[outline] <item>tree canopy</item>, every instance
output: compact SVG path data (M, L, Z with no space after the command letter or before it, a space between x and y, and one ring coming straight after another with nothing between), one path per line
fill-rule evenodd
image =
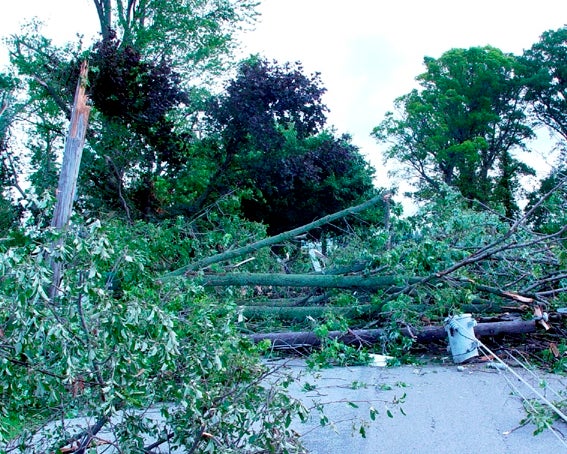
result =
M134 48L141 53L143 59L156 64L164 59L170 61L175 68L187 78L202 78L204 74L210 71L217 73L227 64L227 58L235 48L235 32L254 22L256 15L256 3L248 0L184 0L172 2L165 0L93 0L98 15L102 40L106 41L115 36L122 46Z
M521 175L534 173L529 167L514 158L512 152L516 149L526 149L525 141L533 136L521 99L522 85L516 76L517 58L492 47L487 46L467 49L453 49L443 54L439 59L425 57L426 72L417 77L421 88L400 97L395 101L399 114L389 113L384 121L374 129L373 134L378 141L393 143L386 153L387 159L394 159L406 165L410 174L418 179L418 186L428 198L439 191L441 183L458 188L464 197L486 204L503 203L509 216L516 210L514 197L516 182Z
M521 56L519 69L525 80L526 91L525 98L530 104L532 112L536 119L560 135L563 139L567 139L567 34L567 26L560 29L547 31L542 34L540 41L536 43Z

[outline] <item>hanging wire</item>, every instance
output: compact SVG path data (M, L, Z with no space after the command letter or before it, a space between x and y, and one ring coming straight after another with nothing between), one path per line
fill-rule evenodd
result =
M567 416L554 404L550 401L530 384L522 377L518 374L507 364L501 359L484 344L480 341L478 341L479 345L491 355L497 361L505 367L505 369L513 375L529 389L544 403L550 407L563 421L567 423Z
M510 359L514 361L514 362L525 370L530 375L541 383L542 381L533 371L533 370L514 356L511 352L507 352ZM564 399L565 397L561 395L561 393L554 390L552 387L546 386L545 389L546 390L550 391L554 396L560 399Z
M533 413L537 413L537 410L533 404L531 399L530 399L520 391L520 389L510 380L508 376L504 375L504 377L508 384L515 394L519 396L522 400L525 406L527 405ZM544 424L547 429L559 440L561 444L567 447L567 442L561 434L555 429L552 426L549 422L545 421Z
M567 416L549 400L539 392L522 377L518 374L507 364L503 361L483 343L479 340L477 340L480 348L497 361L504 366L504 370L511 373L513 375L540 399L543 403L551 408L563 421L567 422ZM537 410L528 397L520 391L519 387L512 383L506 375L503 375L512 389L522 400L525 406L527 404L534 413L537 413ZM567 442L564 437L547 422L544 422L546 428L567 448ZM510 353L508 353L511 358L525 370L529 372L534 378L541 382L540 378L524 364L516 358ZM546 387L546 391L548 389L557 396L561 397L561 395L550 387Z
M567 416L553 403L538 391L499 357L487 346L473 335L473 337L468 336L462 332L463 330L456 329L457 333L468 340L475 342L478 347L503 366L504 370L510 373L529 389L535 395L567 424ZM533 405L530 399L520 392L518 388L510 381L508 377L504 376L508 383L515 393L519 395L525 404L527 404L534 413L537 413L537 409ZM567 442L562 435L547 422L544 424L562 444L567 447ZM541 383L540 378L536 375L526 366L510 353L507 354L511 357ZM551 388L546 386L545 390L549 389L554 395L561 397L560 394Z

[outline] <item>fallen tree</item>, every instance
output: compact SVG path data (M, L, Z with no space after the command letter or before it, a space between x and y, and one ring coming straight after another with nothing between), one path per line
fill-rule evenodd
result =
M354 288L369 289L386 288L399 285L404 283L411 284L415 282L419 282L421 278L407 278L392 276L374 276L354 275L350 276L332 275L294 274L274 274L252 273L228 273L224 274L206 274L200 277L201 284L205 286L273 286L296 287L337 288Z
M248 337L256 343L269 339L272 349L282 350L309 347L319 347L323 340L312 332L284 332L276 333L253 334ZM521 334L534 333L540 329L536 320L515 320L515 321L480 323L475 326L474 330L476 337L494 336L506 334ZM346 333L341 331L331 331L327 334L329 339L335 339L348 345L366 346L379 343L387 333L385 329L369 329L367 330L350 330ZM432 326L428 326L415 330L408 328L403 328L399 331L403 336L414 339L418 343L426 343L447 339L447 334L444 327Z
M368 275L362 274L344 276L340 275L302 274L247 273L194 274L199 283L206 287L249 286L281 287L319 288L353 289L376 290L381 289L387 294L394 294L411 293L417 283L431 286L450 285L455 288L471 289L477 292L489 293L507 299L525 303L533 303L535 299L532 294L521 294L477 283L470 279L456 279L446 280L439 276L419 277L413 277L386 275Z
M319 272L309 272L309 257L295 266L272 266L279 272L257 272L253 254L262 248L291 241L296 252L298 236L333 220L361 211L383 199L377 197L366 203L326 217L300 228L238 248L197 261L163 276L163 281L178 276L220 293L224 287L231 302L235 294L244 300L240 305L240 313L247 319L269 318L297 322L308 318L343 317L350 323L358 323L364 318L364 328L371 328L393 319L401 326L417 326L441 320L450 313L470 312L478 316L507 312L531 312L550 303L550 299L567 290L564 267L565 245L563 239L567 225L548 235L531 231L529 217L559 185L537 202L524 216L513 221L487 211L473 211L466 207L459 208L459 201L441 201L416 218L414 223L403 221L401 230L391 223L348 232L337 240L329 254L323 257L325 266ZM504 325L510 333L534 332L535 322L508 322ZM446 336L443 330L424 327L415 335L418 341ZM304 334L300 343L312 343L312 334ZM363 338L381 332L367 330L359 334ZM499 325L484 325L478 331L496 329ZM229 263L234 258L239 260L237 264ZM242 287L238 291L228 287ZM298 333L289 333L294 339Z
M246 246L220 253L185 266L164 275L160 280L165 281L177 277L182 276L195 271L206 268L214 264L226 261L252 253L266 247L287 241L312 230L323 226L345 217L362 212L379 203L384 201L385 196L380 194L359 205L326 216L306 225L291 230L253 243Z
M352 318L374 318L387 316L388 312L385 309L383 305L371 304L360 304L349 306L317 305L306 306L302 305L288 305L281 302L268 305L244 305L239 306L240 313L247 319L277 318L281 320L300 322L305 321L308 317L320 319L330 315ZM523 305L517 306L505 305L494 302L479 300L479 302L463 305L459 308L463 312L475 314L480 314L510 312L525 312L530 307ZM426 313L430 306L422 305L416 305L412 310L422 313Z
M308 317L320 319L327 315L331 315L353 318L364 316L368 317L377 315L381 312L381 308L375 305L366 304L368 305L360 305L344 307L330 306L299 306L295 307L279 306L261 307L263 306L244 306L240 308L243 316L247 318L277 318L282 320L303 322Z

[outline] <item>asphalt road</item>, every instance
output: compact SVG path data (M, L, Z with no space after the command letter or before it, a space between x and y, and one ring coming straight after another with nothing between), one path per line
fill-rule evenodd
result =
M410 454L448 453L469 454L509 454L567 453L567 425L561 420L554 424L555 434L548 430L537 436L533 436L534 424L520 425L520 421L527 416L522 402L533 397L532 391L508 370L488 367L486 363L457 366L451 363L388 368L380 367L354 367L325 369L318 371L309 371L302 360L279 362L278 373L290 374L298 379L290 386L291 394L300 399L306 408L311 408L311 416L307 423L296 422L293 427L310 454L363 454L367 453ZM552 391L566 393L567 378L536 371L535 375L521 368L511 369L552 402L565 399L565 395L553 395ZM68 427L84 427L89 424L81 418L67 422ZM42 440L49 439L48 433L39 436L33 452L41 452ZM151 410L146 415L160 421L160 412ZM95 451L108 454L114 451L106 445Z
M376 453L402 454L451 453L468 454L487 453L494 454L501 453L526 454L567 452L567 425L561 421L555 423L556 435L548 430L537 436L533 435L535 425L529 424L520 427L520 421L526 416L521 395L528 399L534 396L530 390L508 370L489 367L485 364L475 364L458 367L452 363L422 366L404 366L392 368L364 367L334 368L309 373L301 361L294 361L287 364L288 369L301 376L292 391L308 408L323 404L328 422L323 428L320 423L321 415L313 408L311 422L296 427L306 448L313 454L353 454ZM534 376L523 368L511 369L554 402L566 397L552 395L552 390L566 392L567 378L538 372ZM370 417L370 406L379 413L373 422ZM366 438L358 433L362 422ZM539 386L545 380L545 389Z

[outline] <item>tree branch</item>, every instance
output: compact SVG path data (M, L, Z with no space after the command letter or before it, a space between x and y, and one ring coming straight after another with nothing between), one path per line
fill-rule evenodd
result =
M205 268L213 264L229 260L247 254L255 252L265 247L270 246L285 241L309 231L350 215L361 212L383 201L383 194L379 194L371 199L357 206L348 208L339 212L324 217L307 225L261 240L252 244L216 255L200 260L195 263L185 266L169 273L161 278L162 281L185 275L194 271Z

